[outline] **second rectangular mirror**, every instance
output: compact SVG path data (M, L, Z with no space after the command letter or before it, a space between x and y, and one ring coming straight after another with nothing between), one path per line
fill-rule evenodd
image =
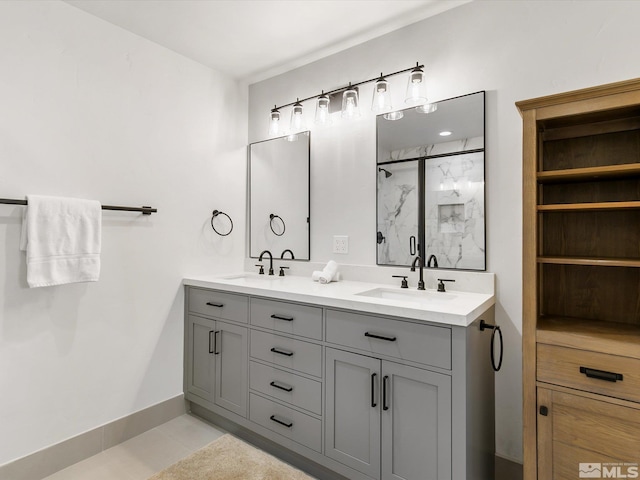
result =
M425 263L433 254L438 268L480 270L486 270L485 241L484 148L485 126L484 115L485 93L479 92L424 106L403 110L392 116L386 114L377 116L377 264L409 266L417 254L423 253Z

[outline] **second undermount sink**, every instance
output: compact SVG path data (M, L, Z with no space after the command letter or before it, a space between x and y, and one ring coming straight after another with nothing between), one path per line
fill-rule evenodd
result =
M401 301L423 304L431 304L450 301L455 299L457 296L456 294L440 292L432 292L416 290L387 288L375 288L375 289L364 291L356 294L356 295L382 299Z

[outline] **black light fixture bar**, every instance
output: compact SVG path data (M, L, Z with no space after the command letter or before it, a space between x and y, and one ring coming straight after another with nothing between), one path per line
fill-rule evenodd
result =
M277 106L273 110L279 110L287 107L292 106L296 103L301 103L318 97L324 94L324 95L328 96L342 91L378 80L381 76L387 78L404 73L409 72L417 68L424 68L424 65L420 65L417 61L416 66L405 69L388 74L384 75L378 76L374 78L366 80L356 83L351 83L348 85L343 87L337 88L333 90L314 95L303 99L299 99L294 102Z

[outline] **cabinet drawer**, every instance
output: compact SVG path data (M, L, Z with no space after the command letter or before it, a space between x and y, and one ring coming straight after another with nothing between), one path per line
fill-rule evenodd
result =
M537 344L537 377L539 381L560 385L623 399L640 402L640 360L632 358L544 344Z
M322 375L322 346L313 344L300 340L294 339L259 331L251 330L251 344L250 348L251 356L274 364L319 377Z
M239 322L248 323L249 302L248 297L240 295L226 293L210 290L193 288L189 288L188 303L190 312L217 318L225 319Z
M387 355L405 360L447 369L451 369L451 328L398 321L380 317L376 317L333 310L326 310L326 338L327 342L368 351L377 354Z
M298 407L318 415L322 414L322 390L320 382L259 363L251 361L250 364L250 388L269 396L274 397L279 400Z
M318 307L314 307L291 303L261 299L252 298L250 304L251 320L251 324L262 327L315 339L322 340L322 309Z
M254 394L250 394L250 420L268 429L278 433L290 439L316 451L321 453L321 437L322 435L321 420L312 417L277 403Z

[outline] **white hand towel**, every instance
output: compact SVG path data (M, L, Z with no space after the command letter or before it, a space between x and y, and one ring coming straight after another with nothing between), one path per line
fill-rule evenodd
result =
M20 249L26 251L27 267L27 282L31 288L81 282L98 281L100 271L101 225L102 212L100 203L96 201L57 197L29 195L27 198L28 204L23 222Z
M318 279L319 283L324 284L330 283L332 281L337 281L338 265L335 261L331 260L328 263L320 274Z
M320 276L322 273L322 271L313 271L312 274L312 280L316 282L319 281Z

